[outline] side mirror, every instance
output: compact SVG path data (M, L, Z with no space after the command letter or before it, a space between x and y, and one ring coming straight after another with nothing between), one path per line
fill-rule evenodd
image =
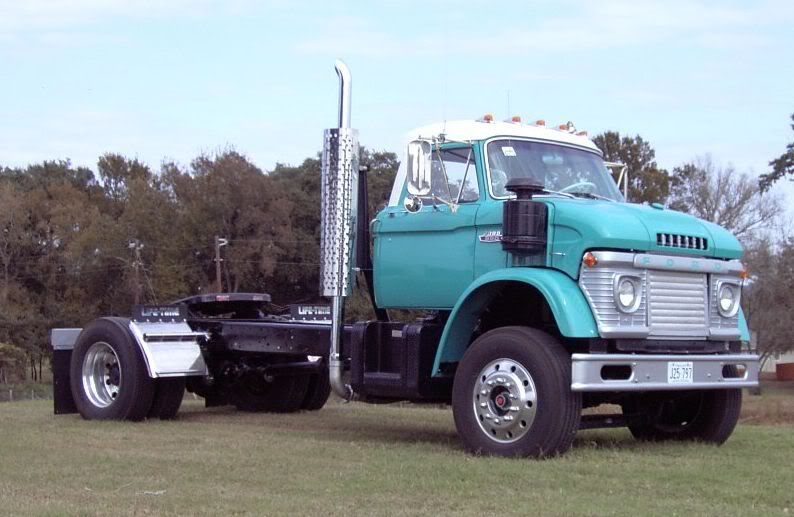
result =
M604 164L610 171L614 179L619 190L623 188L624 201L628 202L628 185L629 179L628 168L625 164L614 162L604 162ZM615 178L616 173L619 175Z
M404 198L404 208L410 213L415 213L422 209L423 204L421 198L415 196L409 195Z
M407 192L413 196L425 196L431 193L432 148L430 142L423 140L415 140L408 143L407 154Z

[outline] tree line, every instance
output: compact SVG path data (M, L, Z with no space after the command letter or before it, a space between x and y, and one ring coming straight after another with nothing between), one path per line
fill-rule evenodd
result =
M40 379L48 354L48 329L80 326L100 314L127 314L134 303L168 302L192 294L215 291L216 275L214 241L219 236L230 243L222 249L221 278L225 291L269 292L278 304L317 300L319 265L319 159L313 156L297 166L280 164L265 172L232 148L209 155L200 155L187 165L165 161L157 171L137 159L111 153L99 157L95 170L74 166L67 160L46 161L24 167L0 167L0 383L25 377ZM788 349L786 311L790 313L794 270L787 259L794 254L794 241L773 231L783 211L782 201L767 190L775 181L793 174L794 144L772 162L772 172L761 177L761 182L729 167L720 167L705 157L667 171L657 165L653 148L645 139L606 132L593 138L608 160L626 163L630 175L629 198L634 202L657 202L721 224L737 234L747 249L746 258L753 276L744 298L750 326L758 331L758 343L766 350ZM400 162L396 153L362 149L361 163L369 166L369 214L384 204ZM366 316L366 303L360 294L352 299L351 315Z

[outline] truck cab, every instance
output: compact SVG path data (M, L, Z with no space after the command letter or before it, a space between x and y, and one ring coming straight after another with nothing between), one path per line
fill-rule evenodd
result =
M552 130L542 123L498 122L486 117L476 121L451 121L414 130L388 204L372 222L374 293L379 308L432 310L443 327L431 370L433 378L454 378L455 385L463 384L461 368L475 343L511 329L538 331L556 343L571 381L566 387L585 407L610 402L623 406L622 418L639 437L697 433L692 423L694 413L707 414L707 405L729 408L719 415L719 431L699 438L722 441L737 416L738 388L757 383L757 364L753 356L741 350L750 337L740 307L741 287L746 274L740 260L742 249L736 238L720 226L660 206L626 203L594 142L568 124ZM479 381L468 380L461 404L484 408L474 419L456 419L460 430L479 427L488 440L471 444L475 448L515 442L520 427L506 425L489 387L486 401L477 399ZM487 379L489 365L477 364L477 379ZM510 393L520 400L530 396L525 392Z

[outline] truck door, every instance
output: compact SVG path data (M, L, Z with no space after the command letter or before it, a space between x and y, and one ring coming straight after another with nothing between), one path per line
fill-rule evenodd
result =
M479 161L476 147L459 144L448 144L433 152L431 194L422 198L422 209L411 214L404 207L402 201L406 194L404 189L399 205L387 207L379 217L375 229L375 253L374 274L376 297L379 307L450 309L473 279L475 244L476 240L475 221L480 202L477 165ZM445 202L457 202L457 210L453 211Z

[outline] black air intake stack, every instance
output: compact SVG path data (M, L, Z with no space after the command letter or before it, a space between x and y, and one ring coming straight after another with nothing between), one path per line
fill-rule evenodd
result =
M546 251L547 237L547 207L545 203L533 200L533 196L544 191L544 186L531 178L513 178L506 184L506 189L516 194L516 199L510 199L505 202L503 212L502 246L504 250L510 252L518 261L514 260L515 265L541 265Z

